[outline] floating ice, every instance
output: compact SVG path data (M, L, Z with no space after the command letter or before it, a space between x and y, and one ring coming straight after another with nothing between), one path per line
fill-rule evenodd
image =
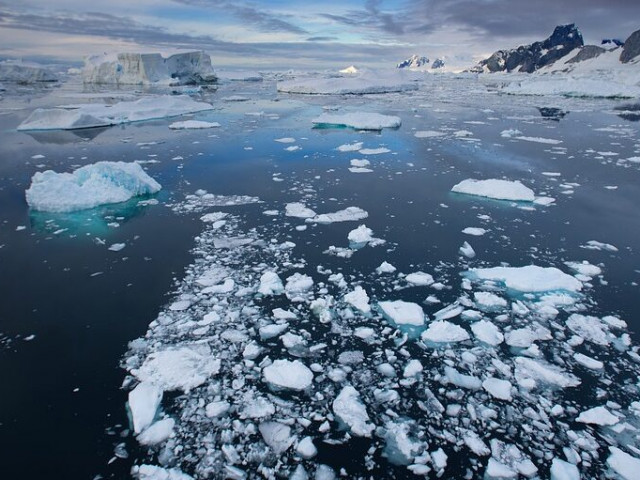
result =
M459 248L459 252L466 257L470 259L474 258L476 256L476 252L475 251L469 243L465 241L461 247Z
M576 419L577 422L603 426L611 426L617 424L620 420L618 417L612 414L604 406L598 406L582 412L580 414Z
M314 223L326 224L349 221L357 221L362 220L368 217L368 212L358 207L353 206L336 212L316 215L315 217L306 219L307 222Z
M428 328L422 333L421 338L423 341L437 343L449 343L465 341L470 338L468 332L460 326L444 320L436 321L429 324Z
M468 389L473 390L478 390L482 387L482 383L480 379L476 377L471 375L467 375L459 373L456 369L452 367L447 366L444 368L445 372L445 377L449 383L459 387Z
M361 400L358 392L353 386L347 385L341 391L332 404L335 416L346 425L355 436L370 437L375 427L371 422L365 407Z
M149 446L156 445L165 441L170 437L173 432L173 429L175 425L175 420L171 418L165 418L167 419L160 420L154 423L141 433L137 438L138 442L143 445Z
M452 187L451 191L453 192L501 200L520 201L532 202L536 199L533 191L518 181L510 181L498 179L479 180L471 179L466 179Z
M370 312L371 308L369 304L369 298L365 290L360 286L356 286L355 289L344 296L344 301L350 304L357 309L366 314Z
M363 146L363 142L353 142L355 143L341 145L335 149L341 152L351 152L360 150Z
M260 278L260 285L258 291L263 295L278 295L284 292L284 287L282 281L277 273L269 271L262 274Z
M315 217L316 213L305 205L305 204L297 202L292 203L288 203L285 208L285 215L292 217L306 219Z
M379 274L388 274L393 273L397 270L396 267L385 261L383 261L380 266L376 268L376 272Z
M138 163L112 162L99 162L94 164L84 166L71 173L57 173L50 170L43 172L37 172L33 175L30 187L26 191L26 199L29 206L36 210L54 212L68 212L93 208L100 205L127 201L134 196L152 194L158 192L162 187L144 171Z
M313 379L313 373L304 364L297 360L293 361L285 360L276 360L271 364L263 369L263 379L269 384L277 388L282 388L299 391L305 390L311 386Z
M417 90L419 86L404 75L395 72L391 75L371 72L363 72L339 77L323 78L311 77L278 82L277 91L282 92L300 94L333 95L358 94L376 94Z
M482 228L472 227L468 227L464 229L463 228L462 233L469 235L476 236L481 236L488 232L487 231L487 230Z
M291 428L283 423L277 422L264 422L259 425L259 430L266 444L278 455L283 453L292 445L295 440L295 438L291 436Z
M520 356L514 359L516 367L515 374L517 381L521 384L528 379L546 384L563 388L570 387L575 387L581 383L579 379L573 375L566 372L559 367L550 364L541 360L536 360Z
M311 121L316 125L339 126L351 127L358 130L381 130L385 128L399 128L402 122L400 118L396 116L391 116L368 112L351 112L353 113L335 114L324 113L320 116Z
M383 301L378 303L378 305L386 316L398 326L406 325L411 326L422 326L424 323L424 313L420 305L411 302L407 302L400 300L395 301Z
M188 96L147 96L135 101L117 103L112 105L100 104L88 104L67 108L37 109L33 111L29 117L18 126L18 131L43 130L67 130L118 125L126 123L177 116L189 113L194 113L213 109L212 105L194 100Z
M169 125L169 128L174 130L193 129L206 129L220 127L220 124L217 122L211 122L192 120L185 121L175 122Z
M129 392L128 399L128 404L131 414L134 431L137 435L152 424L162 399L163 393L162 389L151 383L147 382L140 382L134 389Z
M640 459L637 458L630 455L618 448L613 446L609 447L610 454L606 462L608 466L625 480L635 480L640 470Z
M181 390L186 392L203 384L209 377L218 373L221 365L220 360L213 357L206 346L200 345L189 347L185 346L173 349L167 349L150 354L139 369L132 372L139 380L153 384L165 391Z
M497 295L490 292L474 292L474 299L480 308L488 309L489 310L498 308L501 309L507 307L507 301Z
M578 468L573 464L562 460L557 458L554 458L551 465L550 474L550 480L580 480L580 473Z
M564 290L570 292L579 292L582 288L582 283L572 276L565 273L554 267L541 267L533 265L521 267L501 267L470 269L468 275L470 279L488 280L500 282L504 284L507 288L521 292L542 292L560 290Z
M408 283L414 286L428 286L433 284L434 282L432 275L424 272L418 271L420 272L414 272L407 275L405 279Z
M374 239L372 230L364 225L360 225L360 226L353 230L348 233L348 239L350 243L359 246L364 245Z
M489 377L482 382L482 387L489 393L494 397L503 400L507 401L511 401L512 398L511 391L512 386L510 382L506 380L496 379L498 378Z
M471 329L477 339L491 346L496 346L500 344L504 341L504 337L499 328L491 322L486 320L481 320L471 325Z
M177 469L167 469L150 465L141 465L139 466L133 466L131 472L133 477L137 478L139 480L195 480L190 476Z

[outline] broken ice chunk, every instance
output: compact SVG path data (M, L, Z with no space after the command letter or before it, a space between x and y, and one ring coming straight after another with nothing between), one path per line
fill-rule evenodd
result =
M498 379L493 377L489 377L482 382L483 388L494 397L503 400L508 401L512 401L511 390L512 386L510 382L505 380Z
M271 386L299 391L305 390L311 386L313 379L313 373L304 364L297 360L293 361L283 360L277 360L263 369L263 379Z
M286 451L294 442L295 438L291 436L291 429L290 427L279 422L264 422L259 425L259 430L266 444L278 455L279 455Z
M440 321L435 321L429 324L427 330L422 333L421 338L424 342L443 343L449 343L465 341L470 338L468 332L463 328L448 321L442 320Z
M612 414L604 406L598 406L582 412L580 414L576 419L577 422L605 426L609 426L617 424L620 420L618 417Z
M354 387L347 385L341 391L332 404L334 413L341 422L348 426L352 434L357 436L370 437L375 427L371 422L365 407L360 398L360 395Z
M183 347L151 353L137 371L131 371L140 381L152 383L165 391L181 390L186 392L203 384L209 377L218 373L221 365L220 360L212 357L209 348L201 345L191 347Z
M276 272L268 271L261 275L260 280L260 284L258 292L265 296L272 295L278 295L284 292L284 287L282 281Z
M550 480L580 480L580 473L577 467L573 464L554 457L551 467L550 472Z
M141 433L137 438L139 443L146 446L156 445L163 442L169 438L173 432L173 429L176 421L171 418L165 418L167 419L160 420L154 423Z
M128 403L131 414L135 434L138 434L151 425L154 419L159 406L162 399L163 393L162 389L149 382L141 382L132 390L128 393Z
M630 455L618 448L613 446L609 447L610 454L606 462L608 466L625 480L636 480L639 472L640 472L640 459L637 458Z
M360 286L356 286L354 290L344 296L344 301L350 304L357 309L366 314L370 312L371 308L369 304L369 298L365 290Z
M386 316L395 324L399 326L407 325L410 326L420 326L424 325L424 313L420 305L411 302L407 302L400 300L395 301L387 301L379 302L378 305Z

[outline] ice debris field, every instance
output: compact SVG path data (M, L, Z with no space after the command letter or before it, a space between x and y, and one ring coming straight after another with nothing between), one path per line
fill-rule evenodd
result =
M144 95L140 99L38 107L13 128L32 135L55 130L79 130L153 120L151 141L131 143L127 161L101 161L46 170L46 155L30 157L44 166L31 175L24 199L32 212L64 214L137 199L142 207L162 204L174 216L197 225L190 264L178 276L168 298L144 335L130 342L122 363L130 429L142 452L133 462L132 475L140 480L397 478L574 479L589 478L635 479L640 468L640 349L633 341L625 315L599 307L599 292L606 287L607 261L620 252L598 229L568 253L565 243L523 249L517 262L494 260L511 245L509 227L542 223L551 211L565 209L580 193L585 179L560 172L564 159L578 155L601 166L638 172L638 157L610 151L628 144L638 154L637 129L623 123L610 108L607 130L592 131L607 143L574 150L555 124L521 112L534 109L528 97L519 97L518 113L498 113L512 104L503 94L574 94L543 77L503 87L487 87L473 75L441 79L422 74L377 74L349 69L334 75L277 74L246 88L223 83L218 94ZM230 194L224 180L218 192L198 188L202 170L181 177L191 161L223 142L248 155L261 149L278 152L268 177L256 177L257 189L279 198L264 198L246 187ZM409 204L394 185L404 177L423 178L438 175L428 186L440 213L424 222L402 217ZM447 228L447 209L464 204L464 225L450 235L422 237L412 223ZM117 62L160 64L161 58L113 57L94 59L88 75L110 80ZM552 98L565 109L595 109L596 99ZM426 254L398 264L396 252L417 241ZM469 119L451 104L463 85L473 99L463 106L474 114ZM454 259L439 260L429 247L453 244ZM526 157L549 156L555 163L542 171ZM197 151L188 159L174 150L173 138L185 138L179 146ZM351 195L352 188L384 199L374 209L363 195ZM103 248L115 256L129 244L113 241ZM169 200L157 200L160 182L171 189ZM423 167L414 151L435 161ZM398 234L392 229L397 216L405 222ZM614 194L618 186L609 185L599 195ZM172 165L173 177L156 165ZM446 163L457 155L469 163ZM543 237L546 225L528 237ZM295 161L306 166L290 173ZM120 76L115 83L138 82ZM270 87L272 100L261 99ZM623 96L638 96L632 87Z

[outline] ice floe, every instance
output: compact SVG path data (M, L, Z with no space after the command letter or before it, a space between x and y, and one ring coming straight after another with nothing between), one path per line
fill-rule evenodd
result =
M466 179L452 187L452 192L501 200L532 202L536 199L533 191L518 181L512 181L497 179L480 180L470 179Z
M71 106L67 108L37 108L16 128L20 131L47 130L68 130L108 126L176 116L210 110L214 107L210 104L196 101L188 96L166 96L147 96L134 101L120 102L112 105L102 104L88 104Z
M350 127L359 130L381 130L385 128L399 128L402 122L399 117L370 112L352 112L339 114L325 113L312 120L312 123L319 126L335 126Z

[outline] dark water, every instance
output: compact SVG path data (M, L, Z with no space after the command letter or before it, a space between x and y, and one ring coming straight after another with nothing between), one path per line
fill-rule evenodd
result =
M640 256L636 247L640 232L640 175L638 163L627 167L614 165L618 159L639 156L639 125L614 115L612 101L557 100L492 96L457 98L458 85L434 86L434 92L419 92L415 103L393 95L376 98L301 98L284 96L276 103L272 84L230 86L207 98L221 108L196 118L221 122L222 129L176 132L166 129L170 119L92 131L27 134L13 131L29 110L8 112L0 117L0 328L2 343L0 350L0 440L3 477L89 479L97 475L125 479L131 464L144 456L127 435L126 393L120 389L125 373L118 365L130 341L144 334L190 261L194 238L202 227L197 215L177 215L165 206L200 188L216 194L258 195L265 203L260 208L234 207L231 211L244 214L247 225L273 224L307 261L310 273L320 265L357 279L360 272L387 259L401 271L420 270L439 272L452 283L461 267L457 249L467 239L485 263L558 265L567 259L604 263L605 285L596 284L591 294L602 314L617 313L629 323L634 342L640 340L638 281L640 277ZM57 216L29 212L23 196L33 173L44 168L60 171L103 160L154 160L143 167L163 185L159 205L140 208L134 202L80 214ZM303 199L319 213L356 205L371 213L365 224L388 245L360 252L347 262L321 253L331 245L344 246L353 223L311 227L298 233L290 219L265 217L261 210L283 209L285 203ZM530 211L518 210L508 203L474 199L450 193L451 187L464 178L505 177L518 180L557 199L555 205ZM346 129L311 129L310 119L321 112L321 105L343 103L403 117L401 130L362 134ZM348 159L365 157L357 153L338 153L336 146L362 140L368 148L385 145L393 153L369 156L374 173L350 174ZM414 139L412 130L469 129L481 143L449 138ZM552 145L501 138L501 130L518 127L526 136L560 139L567 154L558 154ZM467 237L459 232L467 226L483 226L478 214L490 214L489 233L482 237ZM240 92L269 99L239 104L222 104L220 97ZM580 249L588 239L617 245L618 253ZM325 446L320 456L346 466L348 454ZM569 113L556 121L541 116L537 107L556 106ZM302 150L288 153L274 138L293 136ZM113 460L115 446L124 441L131 458ZM70 103L36 91L34 103ZM572 195L563 195L559 183L580 183ZM258 111L279 114L279 119L244 114ZM126 242L121 252L107 251L108 244ZM424 294L404 294L405 300L422 301ZM28 93L23 93L14 105L25 106ZM561 172L558 181L540 172ZM11 98L0 101L0 108L13 105ZM601 156L594 152L617 152L618 156ZM444 303L457 295L440 294ZM429 314L442 306L424 307ZM276 172L284 182L272 181ZM595 130L614 126L614 131Z

